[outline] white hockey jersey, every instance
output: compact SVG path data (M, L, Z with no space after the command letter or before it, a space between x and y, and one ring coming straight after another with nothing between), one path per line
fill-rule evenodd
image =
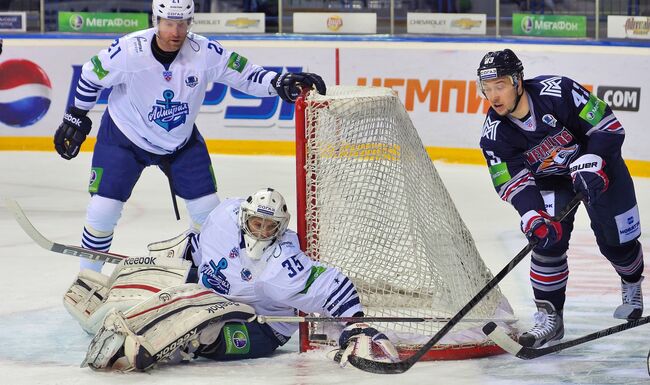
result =
M82 73L77 86L74 103L77 108L89 110L94 106L100 93L103 88L113 87L108 100L109 113L117 127L137 146L147 151L161 155L173 152L184 145L189 137L205 96L206 89L214 82L219 82L251 95L262 97L278 95L270 84L276 73L248 62L246 58L224 48L217 42L190 32L174 61L166 66L157 61L152 54L151 42L155 37L153 28L128 34L118 39L108 48L102 51L83 66Z
M295 309L301 310L307 313L315 312L324 315L336 317L351 316L362 310L358 295L353 283L337 269L324 266L312 260L300 250L297 234L293 231L287 230L281 239L268 249L259 260L255 261L248 257L238 219L241 199L229 199L222 202L208 217L202 228L199 238L199 246L193 257L199 272L199 283L230 300L251 305L259 315L295 315ZM290 337L298 328L298 323L269 323L276 332Z

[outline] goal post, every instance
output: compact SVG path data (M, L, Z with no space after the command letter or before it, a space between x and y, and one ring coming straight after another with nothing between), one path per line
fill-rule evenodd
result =
M392 317L452 318L493 276L481 258L470 234L425 149L403 105L393 90L380 87L330 86L325 96L312 92L299 98L296 104L297 228L303 250L312 258L328 266L337 267L354 282L367 317ZM424 359L463 359L503 353L481 331L482 324L495 319L513 334L515 318L506 297L496 288L467 315L469 322L461 322L426 355ZM406 357L422 345L446 323L442 322L372 323L395 343L401 356ZM305 323L300 326L301 352L336 342L342 326L334 323Z

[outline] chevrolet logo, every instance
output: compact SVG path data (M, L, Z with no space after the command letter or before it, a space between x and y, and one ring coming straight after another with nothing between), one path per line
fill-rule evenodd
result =
M226 26L238 28L242 28L240 29L247 28L252 26L256 26L258 25L260 21L258 20L240 17L238 18L226 21Z
M482 22L481 20L474 20L467 18L463 18L456 20L452 21L451 25L452 27L456 27L462 29L470 29L476 27L480 27Z

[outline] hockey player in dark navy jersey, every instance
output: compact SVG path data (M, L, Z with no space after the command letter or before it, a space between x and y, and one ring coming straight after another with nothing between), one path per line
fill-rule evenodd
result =
M643 315L643 301L641 287L644 266L641 245L638 239L641 232L638 208L632 179L622 157L621 148L624 138L624 129L608 105L572 79L560 76L542 76L524 80L522 63L511 49L486 53L481 61L477 72L480 89L491 105L482 130L480 145L488 165L494 186L501 199L512 204L521 216L521 228L528 239L538 241L532 253L530 276L537 309L534 327L519 337L519 344L535 348L562 338L564 333L563 312L568 274L567 253L574 220L572 213L561 224L550 219L559 210L566 206L576 193L581 193L599 249L621 278L622 304L615 309L614 318L637 319Z

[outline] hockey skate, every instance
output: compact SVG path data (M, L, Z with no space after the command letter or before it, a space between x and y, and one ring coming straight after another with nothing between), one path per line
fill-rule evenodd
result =
M564 330L562 312L556 310L552 304L548 301L542 300L535 300L538 310L534 315L535 324L532 329L522 334L517 341L524 347L538 348L550 342L562 339L564 335Z
M644 277L642 276L637 283L629 283L621 279L622 297L622 305L618 306L615 311L613 317L619 319L633 320L641 318L643 311L643 305L642 284Z

